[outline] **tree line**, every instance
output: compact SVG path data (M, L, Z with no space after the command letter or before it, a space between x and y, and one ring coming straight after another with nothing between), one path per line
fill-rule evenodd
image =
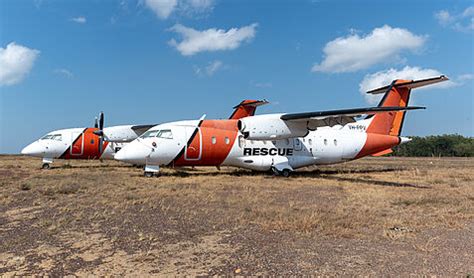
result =
M474 137L466 137L456 134L445 135L441 135L421 137L415 136L410 138L413 140L405 144L400 145L393 148L394 153L390 154L394 156L423 157L454 157L474 157Z

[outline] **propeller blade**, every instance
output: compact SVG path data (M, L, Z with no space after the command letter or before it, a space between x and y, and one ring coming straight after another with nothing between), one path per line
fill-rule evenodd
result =
M103 130L104 124L104 114L102 111L99 115L99 130Z
M104 138L104 134L103 130L104 126L104 113L102 112L100 112L98 122L98 130L95 130L93 133L99 137L98 145L99 157L102 155L103 150ZM96 119L96 125L97 123L97 117Z
M104 139L103 141L103 136L99 136L99 158L102 154L103 150L103 145Z

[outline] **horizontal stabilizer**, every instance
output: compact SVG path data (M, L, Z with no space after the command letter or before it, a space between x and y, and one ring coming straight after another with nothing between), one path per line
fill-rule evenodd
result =
M389 85L366 92L368 94L380 94L387 93L388 90L394 87L399 88L403 88L412 89L421 87L441 82L449 80L446 76L442 75L441 76L432 78L416 80L414 80L406 82L402 82L398 83L394 82L390 85Z

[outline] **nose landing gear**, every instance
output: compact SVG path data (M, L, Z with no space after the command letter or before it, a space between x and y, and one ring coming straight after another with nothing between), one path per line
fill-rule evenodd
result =
M53 163L53 159L51 158L44 158L42 159L43 165L42 163L41 169L48 170L46 169L50 169L50 164Z

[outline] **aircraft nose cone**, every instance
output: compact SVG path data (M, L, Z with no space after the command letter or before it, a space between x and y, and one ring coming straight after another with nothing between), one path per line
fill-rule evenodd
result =
M117 160L128 163L135 164L146 164L147 157L151 154L151 149L145 146L138 142L133 142L128 145L124 147L119 151L115 154L114 158Z
M31 144L22 149L21 154L31 156L36 156L40 157L45 153L45 149L43 146L36 142L35 142Z

